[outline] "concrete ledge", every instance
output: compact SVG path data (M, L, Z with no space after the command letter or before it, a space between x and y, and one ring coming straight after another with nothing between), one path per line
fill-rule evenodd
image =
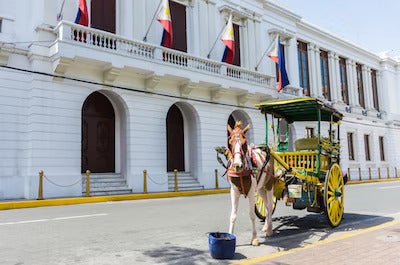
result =
M72 198L60 198L37 200L28 200L14 201L0 202L0 210L16 209L23 208L29 208L47 206L51 206L68 205L75 204L92 203L112 201L135 200L145 199L166 198L186 196L208 195L212 194L229 193L230 189L221 189L215 190L204 190L169 192L138 194L115 195L109 196L78 197Z

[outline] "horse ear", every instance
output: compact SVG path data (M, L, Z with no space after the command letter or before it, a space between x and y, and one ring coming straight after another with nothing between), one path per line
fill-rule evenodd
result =
M231 135L232 132L232 129L228 123L227 128L227 129Z
M242 130L244 134L245 134L250 127L250 124L249 124Z

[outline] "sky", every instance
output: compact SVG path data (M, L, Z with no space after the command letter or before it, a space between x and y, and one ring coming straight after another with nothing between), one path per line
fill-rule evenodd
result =
M282 5L312 24L324 29L353 43L371 52L378 53L389 51L396 55L400 55L400 0L381 0L379 1L373 0L277 0L271 0Z

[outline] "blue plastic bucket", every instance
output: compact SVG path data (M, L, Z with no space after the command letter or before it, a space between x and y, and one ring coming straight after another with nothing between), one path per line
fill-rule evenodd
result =
M217 232L211 232L208 236L209 246L209 250L212 257L216 259L232 259L235 253L236 241L236 237L233 235L229 233Z

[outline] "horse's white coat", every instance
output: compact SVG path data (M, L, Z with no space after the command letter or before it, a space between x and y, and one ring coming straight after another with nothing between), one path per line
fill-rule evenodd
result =
M242 147L245 141L241 141L236 135L232 135L233 130L228 124L228 130L230 133L230 137L235 137L235 141L232 145L233 148L230 151L232 155L232 163L231 167L234 171L238 171L238 169L245 170L244 165L251 165L250 158L251 160L252 155L259 173L262 169L261 175L259 178L259 182L257 183L255 176L251 177L251 186L247 195L249 202L249 214L252 225L252 233L251 244L254 246L259 245L255 223L255 195L257 191L264 202L266 215L265 225L262 229L268 237L272 235L272 220L273 196L273 185L271 185L269 190L264 188L265 186L272 176L274 171L274 163L272 158L263 170L262 167L266 158L265 152L251 144L248 148L245 155ZM231 182L231 187L230 191L231 199L231 209L229 233L233 234L236 220L240 194L241 194L240 190ZM245 139L244 135L248 129L248 125L245 129L239 131Z

